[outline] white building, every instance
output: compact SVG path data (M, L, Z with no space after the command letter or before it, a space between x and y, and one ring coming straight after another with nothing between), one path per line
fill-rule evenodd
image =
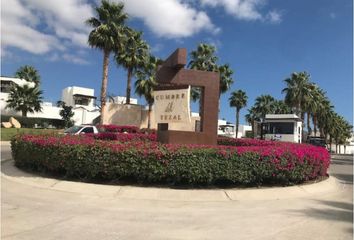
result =
M219 118L218 123L218 135L220 136L224 136L229 137L236 138L236 128L235 124L228 123L226 120L220 120ZM252 127L247 125L243 125L239 124L237 138L241 138L246 136L246 132L248 131L252 131Z
M293 114L266 114L264 123L262 123L262 134L264 139L271 140L276 140L288 142L292 142L301 143L302 139L302 121L297 115Z
M100 115L100 111L95 102L96 98L94 95L94 89L73 86L63 89L61 101L65 102L68 106L72 106L74 114L73 119L76 125L85 124L92 124L92 121ZM15 84L22 86L26 84L31 87L35 87L35 84L22 79L5 77L0 77L1 87L0 99L1 109L1 115L21 116L21 112L17 112L12 109L5 109L7 104L6 102L8 98L11 87ZM42 108L42 112L28 113L26 117L33 117L55 119L62 119L59 113L62 108L58 107L50 102L44 102L41 104Z
M11 109L5 109L7 104L6 102L8 99L11 88L15 85L17 85L22 86L27 85L32 88L35 86L35 83L26 81L27 80L17 78L7 77L0 77L1 90L0 93L0 104L1 114L6 115L20 115L20 113L17 114L17 112Z
M66 88L62 90L62 101L66 103L66 105L74 107L73 108L74 115L72 119L73 119L76 125L83 124L92 124L93 120L99 116L100 116L100 111L96 104L96 98L94 95L94 89L79 87L75 86L71 86Z

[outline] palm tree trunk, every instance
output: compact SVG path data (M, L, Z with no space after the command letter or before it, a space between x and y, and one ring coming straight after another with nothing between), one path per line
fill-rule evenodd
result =
M152 108L152 104L149 104L148 109L148 119L147 128L150 129L151 127L151 116Z
M106 101L107 84L108 80L108 74L109 56L109 50L104 50L103 65L103 72L101 90L101 115L100 124L103 124L105 120Z
M317 134L317 118L315 112L313 115L313 118L314 132L315 137Z
M132 73L132 69L130 68L128 68L127 73L127 81L126 96L126 104L130 104L131 87L131 81Z
M240 109L236 109L236 138L238 138L238 134L239 124L239 115Z
M252 137L254 140L255 136L255 120L252 120Z
M330 154L332 151L332 136L330 134Z
M306 138L305 140L304 134L305 130L304 132L304 126L302 128L301 135L302 133L302 137L301 142L305 142ZM305 121L305 113L303 112L301 112L300 116L303 122L303 126Z
M22 116L25 117L27 117L27 111L23 109L21 112L22 112Z
M309 112L307 112L307 124L308 136L312 135L311 134L310 119L311 117Z

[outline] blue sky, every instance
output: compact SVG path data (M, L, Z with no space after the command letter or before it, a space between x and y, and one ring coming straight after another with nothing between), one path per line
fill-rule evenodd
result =
M201 42L209 43L216 46L220 64L229 63L234 72L235 82L230 91L222 96L220 118L235 122L235 111L229 107L228 100L231 91L239 89L245 90L249 98L247 107L241 111L241 123L244 123L244 116L246 109L252 106L256 97L262 94L269 94L279 99L283 98L281 91L285 86L283 80L295 71L308 71L311 75L311 80L326 91L337 112L351 122L353 114L353 40L352 36L353 26L352 14L353 8L351 0L299 0L295 1L273 0L144 0L126 0L126 10L131 17L127 25L144 32L143 36L150 46L154 55L165 58L178 47L185 47L190 52ZM40 71L45 100L56 101L60 99L62 89L68 86L81 86L95 89L95 95L99 97L102 72L102 53L87 46L87 34L90 29L82 22L94 13L92 7L98 1L74 0L51 1L37 0L13 0L1 2L2 13L1 76L12 76L21 65L32 65ZM126 72L115 64L112 58L110 62L108 92L114 95L124 95L126 86ZM142 98L139 103L145 103Z

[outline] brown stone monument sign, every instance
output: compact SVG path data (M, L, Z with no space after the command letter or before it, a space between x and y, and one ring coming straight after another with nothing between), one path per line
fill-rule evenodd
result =
M217 145L217 139L218 115L219 93L219 73L215 72L202 71L196 70L184 69L187 59L187 52L185 48L179 48L167 58L161 66L159 66L156 77L158 85L156 90L185 88L188 85L201 88L201 115L200 131L198 132L168 130L168 123L158 123L158 141L164 143L191 144L202 144Z

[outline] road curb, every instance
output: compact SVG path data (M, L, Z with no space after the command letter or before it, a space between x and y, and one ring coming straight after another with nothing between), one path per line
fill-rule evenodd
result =
M175 189L151 187L119 186L74 182L42 177L22 171L14 166L14 161L10 159L1 162L2 169L1 176L7 180L35 187L51 190L61 191L87 195L91 195L99 197L105 197L123 199L154 200L165 201L228 201L275 200L295 198L302 198L331 192L340 191L340 183L336 178L332 177L317 183L286 187L255 188L247 189L210 189Z

